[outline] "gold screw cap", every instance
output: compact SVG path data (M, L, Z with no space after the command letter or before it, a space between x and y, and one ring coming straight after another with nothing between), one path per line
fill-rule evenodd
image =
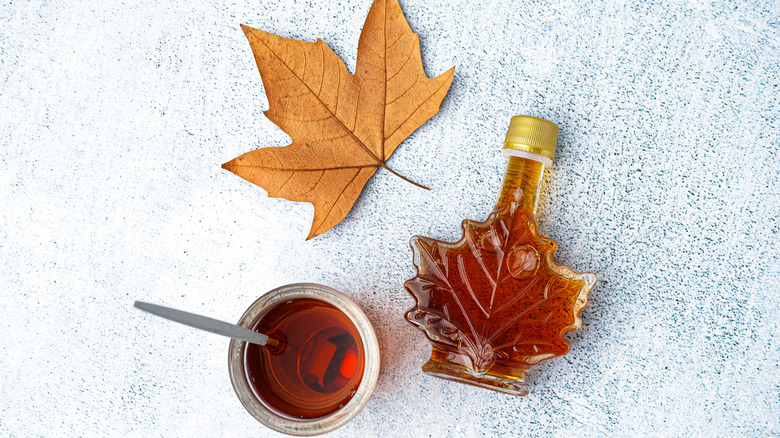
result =
M537 154L553 160L556 152L557 140L559 129L557 125L549 121L543 119L530 116L513 116L510 122L503 149L512 149L524 151Z

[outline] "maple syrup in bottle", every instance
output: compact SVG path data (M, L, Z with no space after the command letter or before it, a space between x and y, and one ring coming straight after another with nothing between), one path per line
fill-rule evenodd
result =
M458 242L450 243L420 236L413 237L411 241L417 275L404 284L418 304L406 313L406 319L423 331L432 344L432 356L422 368L427 374L516 395L527 395L526 372L534 363L567 353L569 347L562 335L581 326L579 315L596 280L594 273L576 273L569 268L553 262L552 257L557 245L554 241L538 236L535 215L544 167L552 164L556 148L558 127L550 121L527 116L514 116L511 121L502 153L509 159L503 184L495 207L485 222L466 220L462 222L463 236Z
M359 306L342 293L325 286L307 283L282 286L263 295L250 306L237 324L267 334L278 342L260 346L236 340L231 340L229 355L230 378L238 398L253 417L271 429L293 435L314 435L329 432L347 423L364 407L376 386L380 362L380 351L377 337L371 322Z

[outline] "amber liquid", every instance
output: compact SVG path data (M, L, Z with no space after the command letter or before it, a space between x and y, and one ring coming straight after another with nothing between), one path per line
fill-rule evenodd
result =
M458 242L451 243L420 237L412 242L418 253L418 276L406 283L406 288L417 299L417 306L407 313L407 319L425 332L433 344L433 354L423 370L433 375L522 396L529 393L524 381L527 368L541 360L565 354L569 347L561 335L577 326L577 314L596 278L590 274L577 274L550 261L557 244L535 234L534 216L543 172L543 163L511 156L502 189L493 213L486 222L464 221L465 237Z
M325 302L313 299L294 299L276 305L263 314L252 329L267 334L282 341L279 346L270 348L247 344L244 355L244 361L247 378L255 395L266 407L280 415L295 419L311 419L330 414L346 404L355 393L361 381L364 368L364 351L355 325L340 310Z

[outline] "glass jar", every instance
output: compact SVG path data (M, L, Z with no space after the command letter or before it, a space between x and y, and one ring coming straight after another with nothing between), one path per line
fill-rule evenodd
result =
M331 288L315 284L302 283L283 286L268 292L253 303L240 318L238 325L252 329L270 312L296 300L315 300L334 307L354 325L363 359L362 377L347 402L333 411L314 418L297 418L275 409L257 393L257 388L251 384L247 368L247 342L232 340L229 347L229 371L232 384L240 401L253 417L266 426L276 431L292 435L305 436L326 433L338 428L354 418L367 402L376 386L380 365L380 352L378 340L373 326L363 311L356 304L343 294Z

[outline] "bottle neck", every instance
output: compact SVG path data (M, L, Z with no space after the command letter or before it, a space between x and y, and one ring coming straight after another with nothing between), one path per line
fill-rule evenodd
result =
M510 156L507 167L501 191L496 204L495 210L506 208L511 212L520 207L530 214L535 216L542 179L545 165L541 162L522 157Z

